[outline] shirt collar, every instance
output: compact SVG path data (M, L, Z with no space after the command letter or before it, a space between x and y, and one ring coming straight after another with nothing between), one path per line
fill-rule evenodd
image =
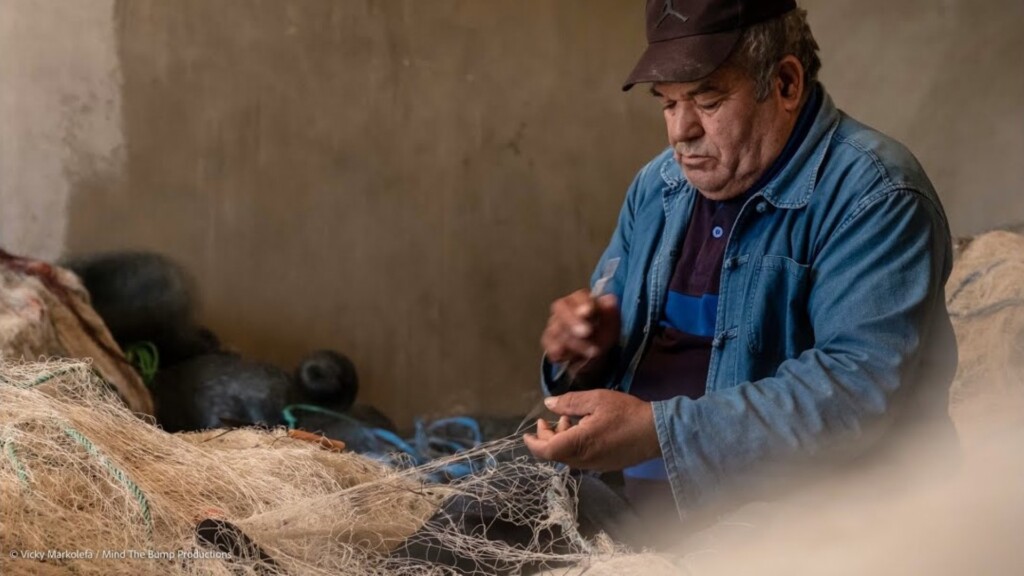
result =
M789 163L809 133L821 104L821 85L816 83L799 114L795 126L786 143L783 150L770 167L756 182L749 190L747 194L761 190Z

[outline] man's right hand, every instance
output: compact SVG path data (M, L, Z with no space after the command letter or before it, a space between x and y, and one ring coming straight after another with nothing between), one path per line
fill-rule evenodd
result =
M549 361L557 363L566 363L571 377L590 367L592 361L605 355L618 340L621 328L621 321L617 298L613 295L605 295L594 299L587 290L579 290L552 303L550 316L540 342Z

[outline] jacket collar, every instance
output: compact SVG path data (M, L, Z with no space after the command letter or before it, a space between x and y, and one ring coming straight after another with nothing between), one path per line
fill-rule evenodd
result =
M806 206L814 190L833 135L839 124L840 114L829 95L822 86L822 97L819 109L807 134L791 158L760 191L764 198L776 208L802 208ZM661 176L667 186L664 193L666 197L682 192L696 192L695 188L686 180L681 168L675 161L669 148L660 167Z

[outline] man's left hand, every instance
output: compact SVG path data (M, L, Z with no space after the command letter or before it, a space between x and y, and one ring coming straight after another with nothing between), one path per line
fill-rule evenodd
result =
M648 460L659 457L661 453L654 421L652 405L629 394L608 390L595 390L583 392L573 392L544 400L548 409L563 417L554 430L543 420L538 421L537 434L525 434L524 440L529 450L540 459L562 462L574 468L599 471L618 470ZM566 417L580 417L578 424L570 426Z

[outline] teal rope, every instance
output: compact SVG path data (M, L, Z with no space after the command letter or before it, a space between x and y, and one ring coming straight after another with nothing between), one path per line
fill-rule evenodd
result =
M362 423L348 415L318 406L306 404L294 404L285 407L282 411L282 417L286 424L289 430L297 428L298 421L292 411L298 410L323 414L345 421L359 425L362 425Z
M30 384L23 386L26 388L34 388L46 383L46 382L68 374L79 368L77 366L75 367L70 367L43 375L38 378Z
M27 384L9 380L0 374L0 382L7 384L12 384L18 388L27 389L34 388L60 377L70 374L79 369L79 366L70 366L59 370L48 373L38 377L32 382ZM109 385L94 366L90 371L98 378Z
M4 446L6 456L13 466L22 485L28 487L29 479L27 472L22 465L18 457L12 440L4 438L2 442Z
M64 433L84 448L93 456L102 463L110 474L127 490L134 496L140 507L141 515L146 522L149 536L152 537L154 528L148 500L139 486L132 481L128 474L116 466L105 456L99 450L87 437L70 427L63 427Z
M159 369L159 349L151 342L143 341L132 344L126 348L126 358L139 372L144 382L149 386L152 384Z

